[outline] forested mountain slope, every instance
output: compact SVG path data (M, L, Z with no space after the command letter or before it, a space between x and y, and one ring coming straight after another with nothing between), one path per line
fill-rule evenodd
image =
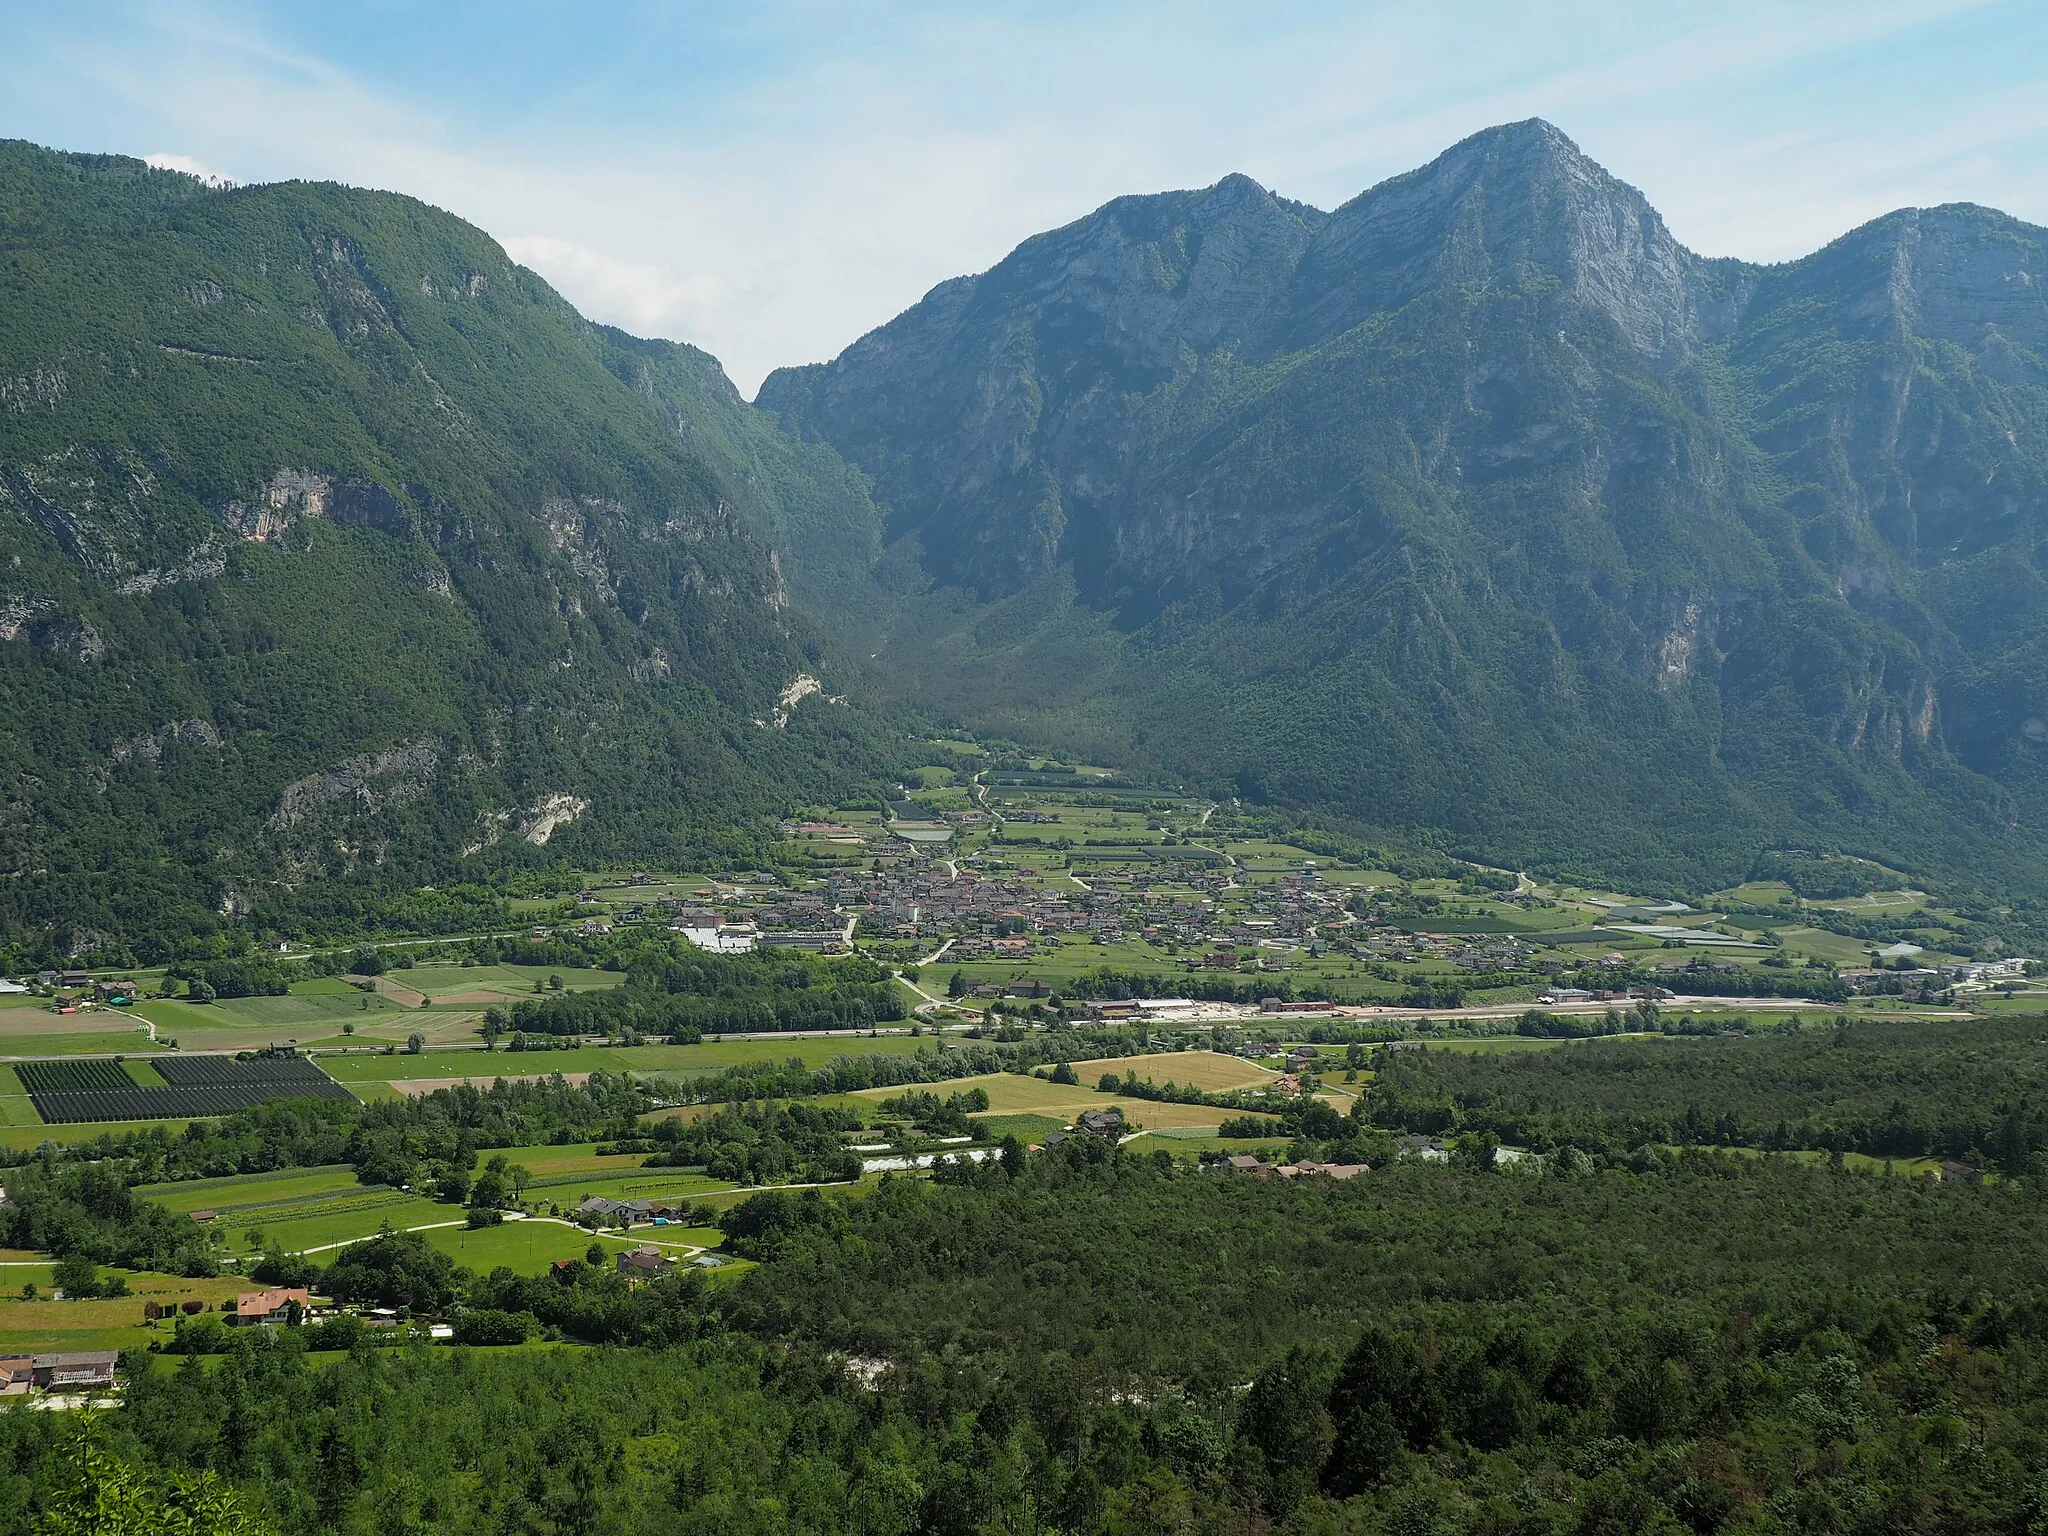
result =
M0 145L0 909L0 935L45 932L64 950L139 924L192 923L336 877L419 884L521 858L648 859L750 851L776 811L879 770L874 731L858 708L830 700L843 686L756 527L778 527L786 493L744 480L747 454L784 452L800 506L806 452L851 480L826 450L797 448L744 408L700 452L694 422L656 388L665 371L694 366L699 409L732 392L708 357L595 329L477 229L405 197L306 183L222 190L130 160ZM803 675L825 685L791 708L777 703Z
M1878 855L1920 874L2028 882L2042 875L2048 703L2048 594L2039 547L2048 530L2048 233L1968 205L1898 212L1785 267L1703 259L1677 244L1653 209L1544 122L1490 129L1327 215L1232 177L1202 192L1126 198L1022 246L985 275L953 280L831 362L771 375L758 403L869 472L888 518L870 600L838 622L915 694L977 723L1156 765L1224 790L1426 832L1487 858L1684 886L1740 877L1763 849L1822 846Z

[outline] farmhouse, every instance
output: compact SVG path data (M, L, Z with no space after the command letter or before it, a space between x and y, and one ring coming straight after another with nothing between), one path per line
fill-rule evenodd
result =
M32 1356L21 1355L0 1357L0 1395L24 1395L31 1387L34 1360Z
M630 1221L677 1215L681 1208L667 1201L655 1199L636 1199L621 1201L601 1196L589 1196L575 1209L579 1219L611 1219L622 1217Z
M299 1316L303 1317L311 1308L311 1298L308 1289L295 1287L271 1289L255 1293L242 1293L237 1296L233 1324L237 1326L269 1325L289 1321L292 1307L297 1306Z
M656 1278L673 1272L675 1265L672 1259L656 1248L644 1246L617 1256L617 1268L620 1273L635 1278Z
M1123 1134L1125 1123L1121 1110L1115 1107L1085 1110L1076 1118L1075 1129L1082 1133L1116 1139Z

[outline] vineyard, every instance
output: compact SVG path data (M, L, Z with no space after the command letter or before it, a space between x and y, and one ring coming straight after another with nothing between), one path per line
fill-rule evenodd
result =
M243 1060L221 1056L153 1059L149 1064L166 1086L144 1086L119 1062L107 1059L36 1061L17 1064L15 1069L41 1119L48 1125L187 1118L227 1114L279 1098L350 1098L349 1092L309 1061L295 1058L258 1058Z

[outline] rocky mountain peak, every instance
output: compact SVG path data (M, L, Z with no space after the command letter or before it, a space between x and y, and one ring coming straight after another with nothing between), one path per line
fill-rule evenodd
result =
M1608 315L1637 349L1663 355L1683 346L1694 330L1690 277L1697 260L1673 239L1660 217L1639 192L1610 175L1553 125L1533 119L1475 133L1422 167L1372 188L1334 212L1303 260L1290 301L1285 346L1312 344L1436 288L1518 281L1527 268L1559 280L1586 306Z
M1971 347L1982 345L1993 332L2036 353L2048 351L2048 231L1979 205L1960 203L1892 211L1851 231L1807 258L1771 271L1759 293L1759 307L1819 299L1834 308L1842 325L1872 335L1912 334Z

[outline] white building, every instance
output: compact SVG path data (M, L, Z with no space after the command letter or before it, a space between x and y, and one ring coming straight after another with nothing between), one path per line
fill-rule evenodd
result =
M747 953L755 949L756 935L751 929L689 926L678 929L687 941L697 947L719 953Z

